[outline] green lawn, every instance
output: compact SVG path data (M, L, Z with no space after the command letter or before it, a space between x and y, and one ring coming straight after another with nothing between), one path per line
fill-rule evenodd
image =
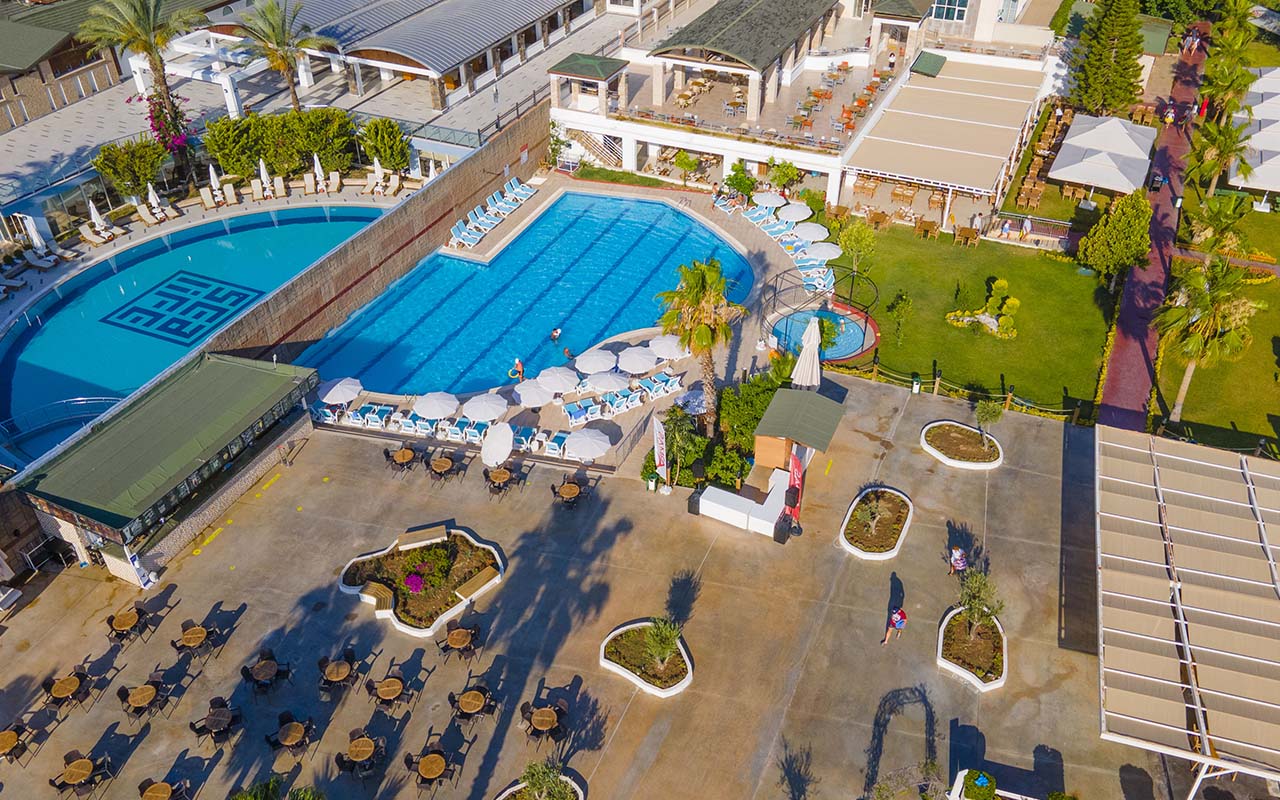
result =
M626 171L608 169L590 165L583 165L574 173L574 177L582 179L657 188L672 188L674 184L648 176Z
M1075 229L1085 231L1096 222L1109 200L1103 192L1095 192L1094 200L1099 205L1094 211L1079 210L1076 201L1065 199L1061 193L1061 185L1047 182L1040 203L1036 209L1017 208L1016 200L1035 154L1034 147L1027 147L1024 152L1001 209L1010 213L1025 213L1033 216L1070 222ZM1038 141L1040 134L1052 112L1052 107L1046 104L1029 141L1034 142Z
M1261 252L1280 259L1280 213L1275 212L1267 213L1251 211L1245 218L1240 228L1252 252ZM1187 192L1184 198L1184 211L1183 218L1185 221L1187 210L1198 207L1200 202L1200 192L1192 190ZM1188 244L1190 233L1187 225L1182 224L1179 231L1179 243L1183 245ZM1225 179L1219 183L1222 188L1233 188L1225 185ZM1255 199L1261 199L1261 195L1255 195Z
M1050 408L1066 408L1065 398L1091 401L1094 394L1107 325L1095 295L1110 309L1094 278L1080 275L1073 264L1051 259L1029 249L983 241L977 248L956 248L947 233L932 242L914 238L910 228L897 225L878 235L877 250L865 272L878 286L879 302L871 311L882 333L879 351L882 366L895 371L931 377L935 360L946 381L998 393L1012 385L1017 396ZM1011 294L1022 302L1015 316L1018 338L1005 341L986 334L951 326L944 315L957 308L976 309L985 301L987 279L996 277L1008 280ZM909 293L915 311L906 325L902 346L895 343L894 324L884 309L901 290ZM837 297L848 295L848 278L837 285ZM849 265L846 255L833 263Z
M1269 67L1280 66L1280 39L1266 31L1258 30L1256 39L1247 49L1250 65L1254 67Z

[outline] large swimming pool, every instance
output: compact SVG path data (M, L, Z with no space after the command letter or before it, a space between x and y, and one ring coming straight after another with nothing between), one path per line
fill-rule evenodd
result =
M0 341L0 420L9 420L21 430L45 429L18 440L19 453L31 457L50 449L85 419L47 429L43 423L67 413L72 399L124 397L209 338L232 319L378 217L378 209L354 207L312 208L250 214L177 231L122 252L60 285L29 309Z
M618 333L654 325L662 309L654 295L677 285L677 266L695 260L718 259L730 283L730 300L744 301L753 282L751 267L736 250L702 224L665 203L570 193L559 198L486 265L436 252L302 355L300 364L317 367L324 379L357 376L368 390L400 394L415 394L438 390L465 393L514 382L507 374L519 357L532 377L544 368L565 363L564 347L576 354ZM550 341L550 332L559 327L562 332L558 342Z

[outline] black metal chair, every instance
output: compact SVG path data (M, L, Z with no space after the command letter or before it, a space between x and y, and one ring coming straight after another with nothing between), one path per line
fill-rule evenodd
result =
M118 687L116 695L121 704L122 710L127 712L130 711L129 698L130 692L128 688L124 686Z

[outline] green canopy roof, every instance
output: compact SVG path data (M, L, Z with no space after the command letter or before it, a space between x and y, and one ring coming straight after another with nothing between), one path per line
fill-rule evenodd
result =
M937 77L943 68L946 62L946 58L942 55L926 51L922 51L916 58L910 68L910 72L921 74L930 77Z
M790 389L778 390L755 431L755 435L789 439L819 451L826 451L844 414L842 405L813 391Z
M834 0L722 0L656 47L650 55L661 55L684 49L701 49L725 55L761 72L778 59L817 21L834 6Z
M606 81L626 69L629 62L625 60L581 53L572 53L549 69L547 73L559 75L598 81Z
M873 15L888 16L912 20L923 20L930 16L933 0L876 0L872 5Z
M118 529L130 523L198 469L314 373L312 369L283 364L277 365L230 356L205 354L191 360L139 396L125 400L126 405L19 484L19 488L86 517Z
M9 72L24 72L44 59L71 35L66 32L0 19L0 71Z

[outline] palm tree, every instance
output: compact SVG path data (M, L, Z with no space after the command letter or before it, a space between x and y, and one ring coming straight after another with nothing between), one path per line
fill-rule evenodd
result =
M1238 227L1251 210L1251 197L1238 195L1230 195L1218 197L1208 196L1199 207L1189 207L1186 212L1188 224L1192 234L1192 244L1201 245L1204 252L1204 260L1207 264L1211 256L1218 253L1237 253L1246 251L1248 242Z
M1213 39L1212 58L1215 64L1224 67L1241 67L1246 68L1250 66L1248 51L1249 46L1256 38L1256 28L1251 24L1246 24L1240 27L1216 30Z
M333 38L312 33L310 26L297 22L302 6L301 0L290 6L288 0L282 5L275 0L267 0L246 13L241 24L237 28L237 34L248 38L248 49L257 56L266 59L270 68L280 73L288 86L293 110L301 111L295 80L298 61L306 55L304 51L336 46L338 42Z
M1188 363L1170 417L1171 423L1180 421L1191 380L1197 366L1211 367L1222 360L1232 361L1241 357L1253 340L1248 324L1256 312L1267 307L1264 302L1252 300L1242 295L1246 275L1244 271L1229 264L1225 259L1217 258L1204 265L1197 265L1176 278L1169 296L1154 317L1155 327L1175 353Z
M732 323L747 313L745 307L726 298L727 282L718 260L713 258L703 262L697 261L679 267L680 281L676 289L659 293L657 297L666 308L658 321L664 333L678 335L680 343L698 357L702 369L707 411L703 419L707 436L714 436L717 411L716 372L714 350L732 340Z
M1199 127L1193 137L1191 155L1186 172L1187 178L1198 183L1207 178L1209 182L1207 197L1213 197L1222 173L1236 166L1240 177L1247 178L1252 174L1252 166L1245 158L1252 152L1246 132L1247 124L1234 125L1228 120L1224 122L1210 121Z
M1220 121L1227 120L1241 109L1244 97L1250 90L1256 76L1243 66L1225 62L1211 61L1206 69L1200 88L1200 94L1209 100L1214 110L1210 118ZM1244 109L1252 116L1251 106Z

